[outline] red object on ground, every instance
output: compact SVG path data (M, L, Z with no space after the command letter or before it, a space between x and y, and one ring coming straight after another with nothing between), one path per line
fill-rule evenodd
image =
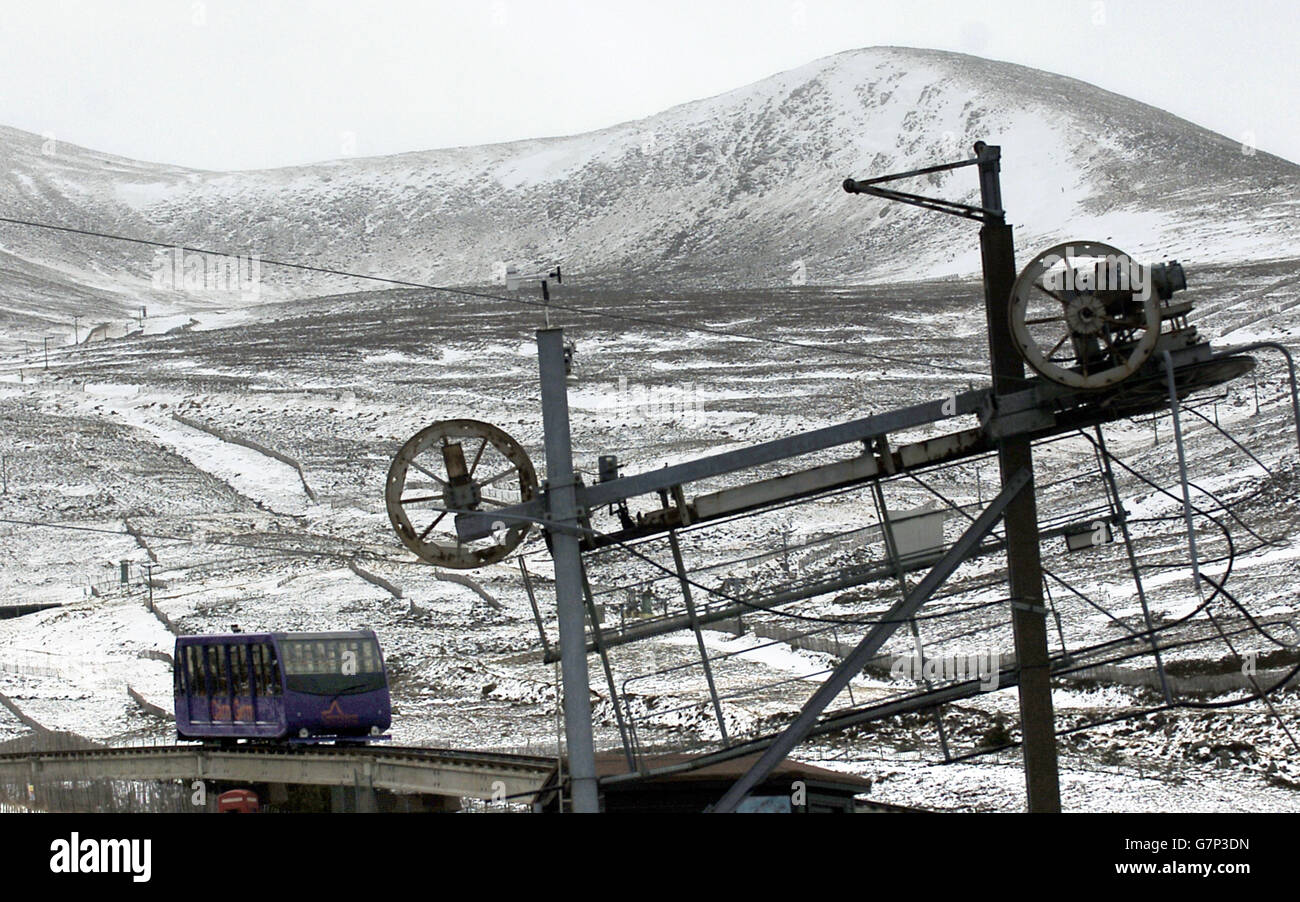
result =
M260 809L259 800L257 794L249 790L231 790L221 794L218 798L218 813L258 813Z

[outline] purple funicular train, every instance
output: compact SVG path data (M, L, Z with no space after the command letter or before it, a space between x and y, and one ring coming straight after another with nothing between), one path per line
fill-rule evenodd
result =
M179 738L228 744L241 740L283 741L292 743L361 742L391 738L384 734L391 724L391 706L385 667L374 631L297 633L241 633L177 637L174 672L175 719Z

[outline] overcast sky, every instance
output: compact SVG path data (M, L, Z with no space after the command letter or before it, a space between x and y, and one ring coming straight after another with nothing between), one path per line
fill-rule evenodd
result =
M670 106L719 93L839 51L875 45L930 47L971 53L1066 74L1154 105L1272 153L1300 162L1300 63L1300 16L1293 2L1265 0L1065 0L1061 2L964 2L793 0L585 0L477 0L473 2L288 2L284 0L141 0L0 3L0 123L129 157L210 169L242 169L581 132L652 114Z

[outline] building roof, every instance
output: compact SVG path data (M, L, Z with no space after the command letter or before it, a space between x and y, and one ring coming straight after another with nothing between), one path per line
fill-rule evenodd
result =
M743 776L758 759L761 753L756 753L703 766L645 778L634 782L638 784L668 782L703 782L734 781ZM873 785L869 779L787 759L778 764L767 780L781 780L796 779L854 789L858 792L865 792ZM595 757L597 778L603 778L630 773L624 754L620 751L597 753ZM669 753L642 756L638 762L646 771L686 765L699 756L685 753Z

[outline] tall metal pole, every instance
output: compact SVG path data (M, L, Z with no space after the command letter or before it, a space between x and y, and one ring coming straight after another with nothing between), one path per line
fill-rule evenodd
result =
M1019 698L1028 807L1029 812L1060 812L1059 779L1050 678L1050 666L1035 497L1032 479L1032 444L1028 438L1009 438L999 442L999 463L1004 487L1014 474L1023 471L1030 473L1029 485L1009 502L1005 516L1009 586L1013 604L1012 618L1017 661L1020 671ZM994 393L1003 394L1022 388L1026 369L1012 337L1008 311L1016 275L1012 227L1005 223L1000 188L1000 147L976 143L983 208L997 213L987 214L980 237Z
M716 686L708 652L702 634L676 531L671 529L667 533L691 626L695 634L705 677L715 713L723 745L730 746L730 741L722 708Z
M1167 350L1162 354L1167 378L1171 416L1175 438L1183 498L1184 515L1187 532L1194 592L1199 598L1203 598L1196 539L1193 519L1185 451L1180 416L1180 406L1176 388L1175 372L1170 354Z
M525 557L521 553L517 559L519 564L524 585L534 616L539 632L546 658L550 656L550 644L543 624L542 618L533 587L530 573L527 568Z
M546 496L548 527L555 569L566 743L568 747L573 812L599 812L584 622L584 598L578 532L579 526L565 374L563 329L545 329L537 331L547 479Z
M1127 524L1128 514L1124 507L1102 430L1100 424L1094 427L1101 470L1112 499L1133 577L1148 636L1166 704L1172 705L1173 700L1148 603L1130 530Z

